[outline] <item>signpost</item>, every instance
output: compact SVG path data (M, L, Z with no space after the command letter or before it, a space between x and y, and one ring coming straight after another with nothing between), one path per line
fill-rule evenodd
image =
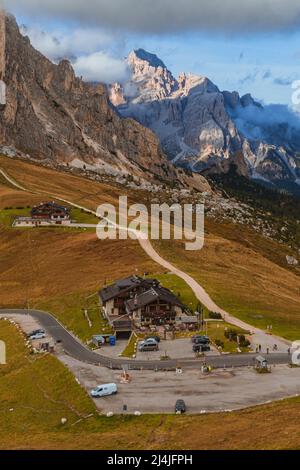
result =
M6 363L6 346L4 342L5 341L0 340L0 365L5 365Z

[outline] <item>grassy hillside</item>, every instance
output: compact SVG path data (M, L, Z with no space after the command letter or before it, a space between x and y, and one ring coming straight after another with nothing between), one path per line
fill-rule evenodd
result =
M255 326L265 328L269 325L273 324L273 332L281 335L289 339L298 339L300 335L300 278L293 271L282 267L262 254L262 250L255 245L247 245L240 241L227 236L228 224L224 229L224 234L220 233L221 225L214 234L208 224L204 248L197 252L186 252L183 244L179 242L167 242L161 241L153 243L159 253L199 281L218 305L234 315ZM260 244L260 238L255 236L256 243ZM274 249L281 249L274 244ZM235 225L232 230L237 230Z
M300 437L298 428L299 398L225 415L185 416L102 417L97 415L93 404L71 375L53 356L32 357L25 347L21 334L16 332L13 326L2 321L0 325L0 338L6 341L8 350L8 366L0 366L0 448L49 449L245 449L296 449L300 447ZM97 296L91 297L103 284L135 272L159 275L164 284L176 291L180 288L182 300L195 306L195 299L178 279L166 275L162 269L148 258L136 242L130 240L99 242L93 232L55 229L31 230L12 230L3 222L0 227L0 304L8 306L33 306L50 310L71 329L84 339L103 326L97 312ZM236 315L262 327L272 322L275 331L294 338L300 333L300 279L295 269L285 267L286 247L252 233L245 227L208 221L205 248L200 252L186 252L181 243L156 243L158 250L174 263L196 277L218 303ZM81 178L19 161L1 158L0 165L19 182L34 189L45 190L95 209L100 202L116 203L119 192L124 193L124 188L108 184L92 182ZM31 206L41 201L40 196L16 190L0 180L0 210L6 207ZM82 308L88 307L93 326L91 331L83 317ZM128 192L131 200L146 200L147 194ZM59 422L64 416L69 420L64 427Z
M298 250L300 246L300 187L296 184L294 185L297 190L294 194L290 194L287 190L273 187L264 186L237 174L233 165L227 175L215 175L210 177L210 182L213 187L222 191L225 196L233 197L239 201L248 204L259 213L263 213L264 220L270 222L272 226L277 228L278 232L278 239L284 240L286 244ZM282 230L283 225L285 227L283 232Z
M141 274L145 272L158 274L165 272L147 257L135 241L111 241L99 242L93 232L72 232L60 229L20 231L8 231L3 227L1 233L1 242L4 249L1 253L2 265L6 267L0 275L1 294L0 299L2 305L25 305L27 301L32 305L49 309L79 334L83 334L82 313L86 297L95 292L105 283L135 272ZM300 285L299 268L287 267L285 256L291 252L288 246L264 238L245 226L229 223L220 223L206 218L206 235L204 249L198 252L186 252L180 242L159 242L153 243L165 257L188 272L201 282L216 302L230 312L254 325L264 328L271 323L275 332L291 339L298 339L300 335ZM95 209L101 201L117 204L119 194L128 193L129 200L146 202L150 194L125 189L118 185L94 182L77 176L6 158L1 158L0 164L15 180L27 187L44 191L47 180L47 189L55 194ZM6 185L1 185L1 207L29 206L40 201L41 197L13 189ZM177 280L173 283L168 280L168 287L178 292ZM184 294L184 288L180 284L180 289ZM290 203L289 197L284 203ZM196 300L187 300L193 304Z
M160 267L149 259L136 241L99 241L94 230L83 230L64 228L12 229L11 224L13 217L29 211L28 207L41 202L44 197L35 195L12 188L9 184L2 182L0 186L0 306L5 307L21 307L29 306L48 310L54 314L71 330L84 340L106 327L99 313L96 296L90 299L104 284L135 273L142 275L146 272L161 272ZM99 193L102 201L116 202L118 194L116 188L108 187L80 178L62 174L29 164L1 158L1 167L4 161L10 168L8 173L13 175L16 180L28 178L36 186L43 190L45 181L54 186L56 191L77 202L83 203L83 198L92 209L97 207ZM75 208L71 215L81 223L96 223L96 218ZM88 308L89 317L94 325L90 328L83 314L83 308ZM15 209L22 206L25 209Z
M73 376L57 359L50 355L40 356L32 356L25 344L25 338L23 334L7 321L0 320L0 339L6 342L7 350L7 365L0 366L0 403L1 417L0 432L2 441L6 434L11 436L15 433L23 433L28 434L38 428L42 431L57 431L62 428L61 418L65 417L68 421L68 430L78 419L86 417L95 411L93 404L85 392L76 382Z

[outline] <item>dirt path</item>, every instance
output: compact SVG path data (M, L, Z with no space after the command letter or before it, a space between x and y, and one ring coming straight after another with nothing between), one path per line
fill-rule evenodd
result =
M269 348L271 352L276 343L279 352L286 352L291 343L289 341L279 337L267 334L266 332L258 328L256 328L238 319L218 306L200 284L188 274L182 271L160 256L153 247L149 239L144 234L122 226L116 225L118 228L125 229L128 231L133 231L136 235L140 245L150 258L157 263L186 282L193 291L198 300L207 308L211 311L221 313L225 320L226 321L236 326L249 331L252 333L251 341L254 349L256 345L261 345L262 348L262 352L266 352L267 348ZM97 215L96 212L83 206L78 205L68 200L62 198L54 194L50 194L44 191L35 192L35 194L46 195L77 208L82 209L90 214ZM27 192L29 191L16 182L0 168L0 172L7 181L18 189Z
M225 321L243 329L248 330L253 334L252 338L252 342L258 346L260 343L264 352L268 346L271 350L276 343L279 351L285 352L291 344L288 340L275 336L269 335L261 329L253 327L245 322L236 318L223 309L218 306L200 284L188 274L180 270L160 256L154 249L149 240L141 238L139 240L140 244L146 253L156 262L167 269L168 271L184 280L190 287L199 301L211 311L219 313L223 316Z

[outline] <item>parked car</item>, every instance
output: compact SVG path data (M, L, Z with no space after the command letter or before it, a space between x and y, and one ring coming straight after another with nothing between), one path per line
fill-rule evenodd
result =
M41 332L39 333L34 334L29 337L30 340L37 340L42 339L46 337L46 334Z
M175 413L178 414L182 414L186 412L186 405L184 401L185 400L180 399L176 401L175 408Z
M161 339L158 335L152 335L154 336L150 336L146 338L146 340L150 339L154 339L157 343L160 343Z
M210 342L210 340L208 336L202 335L196 335L192 337L192 342L195 344L209 344Z
M33 330L33 331L27 334L28 339L29 338L37 334L45 334L45 330L41 329L36 329L38 330Z
M157 340L155 338L151 337L152 338L148 338L142 341L141 344L158 344Z
M138 347L138 350L142 352L149 351L157 351L159 348L157 341L153 338L150 338L146 340L141 342Z
M193 344L193 352L203 352L210 351L210 346L207 344L199 343L197 344Z
M117 393L117 385L114 383L109 383L111 384L107 384L99 385L94 389L91 391L91 395L93 398L97 398L107 396L109 396Z

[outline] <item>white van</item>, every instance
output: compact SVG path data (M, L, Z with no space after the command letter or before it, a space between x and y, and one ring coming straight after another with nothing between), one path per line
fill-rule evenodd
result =
M113 383L109 383L111 384L105 384L97 386L94 390L91 391L91 395L94 399L95 398L112 395L117 393L117 385Z

